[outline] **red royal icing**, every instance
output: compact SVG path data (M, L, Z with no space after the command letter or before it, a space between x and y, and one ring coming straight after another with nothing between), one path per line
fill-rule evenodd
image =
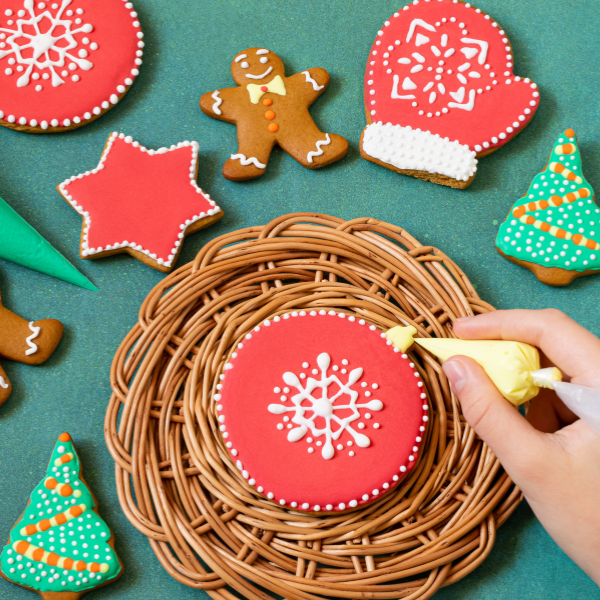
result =
M505 144L525 126L533 116L539 103L539 95L536 83L514 76L512 51L507 36L498 23L471 5L449 0L417 0L390 17L378 34L370 52L366 69L364 90L366 107L372 121L421 129L459 142L478 152ZM401 99L393 96L409 96ZM452 105L461 104L461 108Z
M199 145L195 142L185 142L169 149L148 150L122 134L115 133L110 136L99 166L93 170L65 181L59 187L61 193L84 218L85 224L81 248L82 256L88 257L98 253L128 247L144 252L161 265L170 266L179 249L186 228L194 222L220 211L219 207L196 184L195 177Z
M266 86L261 86L261 91L266 92L268 91L268 87Z
M342 510L374 500L394 487L400 478L416 464L427 420L427 400L422 383L409 359L387 344L380 331L371 329L368 323L335 314L319 314L298 312L268 321L243 339L225 368L222 382L215 397L221 430L234 462L251 485L276 503L300 510ZM323 398L324 387L311 387L323 380L323 373L328 377L337 377L343 386L334 380L325 385L326 399L342 392L333 403ZM327 447L327 414L331 416L333 437L332 447ZM347 419L355 434L335 419ZM361 448L366 438L371 443ZM308 424L314 423L315 432Z
M130 2L122 0L47 0L43 2L28 0L3 0L0 12L0 119L12 123L44 128L73 125L89 119L116 103L136 77L141 60L143 41L139 22Z

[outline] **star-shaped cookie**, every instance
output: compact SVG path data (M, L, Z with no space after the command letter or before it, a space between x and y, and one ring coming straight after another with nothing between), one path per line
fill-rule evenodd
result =
M98 166L92 170L70 178L58 186L59 193L84 218L80 246L80 256L84 259L93 259L125 252L149 266L163 272L169 272L176 262L184 237L217 221L223 216L223 212L209 196L199 188L196 182L198 167L198 143L186 141L167 148L149 150L122 133L112 133L109 137Z

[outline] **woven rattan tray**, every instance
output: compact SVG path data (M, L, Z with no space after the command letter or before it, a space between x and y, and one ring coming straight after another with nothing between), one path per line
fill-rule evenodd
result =
M480 299L464 274L445 254L430 246L423 246L400 227L367 218L346 221L325 215L300 213L283 216L262 227L253 227L223 235L207 244L193 261L169 275L153 289L141 307L139 321L123 341L115 357L111 373L112 395L106 417L106 441L116 464L116 484L122 509L133 525L147 537L162 566L179 581L219 599L284 597L293 600L326 598L429 599L441 587L458 581L478 566L492 550L497 529L518 505L521 495L490 450L467 425L438 362L419 348L412 357L428 389L431 417L419 463L395 489L372 504L333 516L312 516L286 510L262 497L247 483L233 463L219 433L213 394L223 367L238 341L264 319L294 311L331 308L360 317L384 331L397 324L414 325L422 336L451 337L453 319L494 309Z

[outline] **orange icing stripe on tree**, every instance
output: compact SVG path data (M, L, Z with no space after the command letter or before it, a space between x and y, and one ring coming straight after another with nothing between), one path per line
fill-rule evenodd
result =
M577 175L572 171L560 163L554 162L549 165L550 170L562 176L567 180L572 181L578 184L584 183L583 182L582 178Z
M579 246L584 246L591 250L600 250L600 244L579 234L572 234L565 230L555 226L553 226L546 222L538 220L531 216L522 216L518 217L513 211L513 216L519 219L519 221L549 234L559 239L571 240L575 244Z
M575 144L569 143L565 143L567 144L560 145L556 147L555 153L558 155L567 155L572 154L576 151L576 147Z
M55 466L61 466L73 460L74 456L72 453L66 453L61 456L61 457L56 459L54 462Z
M87 570L94 573L107 573L110 566L106 563L95 563L97 562L88 563L84 561L74 560L68 557L62 557L53 552L49 552L26 541L16 541L12 547L17 553L30 559L53 567L81 572Z
M87 508L85 504L73 506L67 510L49 519L42 519L37 523L29 524L21 529L20 533L24 536L28 536L43 532L53 527L62 525L80 516Z
M46 488L52 490L56 490L59 495L63 497L67 497L72 495L77 498L81 496L81 492L78 490L73 490L69 484L59 483L54 477L50 477L46 479L44 484Z
M535 202L530 202L517 207L513 211L513 215L515 218L519 218L527 212L534 212L538 210L544 210L551 205L555 207L560 207L564 202L571 203L579 199L587 198L591 196L590 191L586 188L582 188L577 191L568 193L562 197L557 195L551 196L550 201L542 200Z

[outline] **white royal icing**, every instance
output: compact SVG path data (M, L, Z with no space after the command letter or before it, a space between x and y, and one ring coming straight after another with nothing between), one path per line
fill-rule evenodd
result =
M326 86L320 85L318 85L316 81L312 78L309 72L310 71L303 71L302 74L304 74L306 78L306 82L312 84L314 91L318 91L324 88Z
M220 99L219 92L218 90L213 93L211 97L216 101L213 105L213 112L218 115L222 115L222 112L219 107L222 103L223 101L221 97Z
M432 133L398 125L384 124L380 122L368 125L364 132L363 149L368 155L403 170L416 170L441 174L462 181L466 181L474 175L477 169L476 153L470 150L468 146L460 144L457 140L452 142Z
M28 356L33 354L38 351L38 346L32 341L37 338L42 328L34 326L34 322L29 322L29 329L33 332L30 336L25 339L29 347L29 349L24 353Z
M2 376L0 376L0 387L4 389L8 389L9 385L7 384Z
M371 444L369 437L354 430L349 424L361 418L360 408L366 408L373 411L380 411L383 407L383 402L375 399L363 404L356 403L360 393L351 388L363 374L363 369L359 367L352 370L348 375L347 381L343 383L336 374L331 375L327 374L331 361L329 354L321 352L316 359L320 370L320 379L308 378L304 387L296 374L289 372L283 373L283 380L287 385L295 387L299 391L288 399L293 403L293 407L280 404L270 404L267 409L273 414L294 413L292 420L298 427L290 429L287 438L289 442L295 442L303 438L310 429L312 437L326 436L321 452L323 458L327 460L333 458L335 451L332 441L337 440L344 431L349 431L358 447L365 448ZM324 418L326 428L320 429L316 427L314 417L308 420L305 416L306 411ZM335 410L353 411L348 417L340 418L335 414ZM343 395L349 396L347 403L335 404L336 400ZM328 397L330 384L338 384L333 387L338 391ZM337 430L333 431L331 424L332 420L337 424ZM309 401L311 406L302 406L303 401ZM317 399L312 394L313 390L318 390Z
M326 140L321 140L317 141L316 145L317 149L316 151L310 151L307 155L307 161L312 164L313 162L313 157L322 155L324 152L320 146L329 145L331 141L329 134L325 134L326 136Z
M234 155L231 155L231 159L236 160L234 159L239 159L242 165L246 166L250 164L254 164L257 168L264 169L266 168L266 165L258 161L258 159L254 157L246 157L243 153L239 153Z
M24 0L24 7L30 15L29 19L20 18L16 22L15 29L0 28L0 32L10 34L3 45L8 44L8 50L0 50L0 59L12 54L17 64L24 65L25 71L16 81L17 87L28 86L33 68L36 67L41 70L49 69L51 73L51 86L56 87L66 83L54 69L63 69L66 61L72 61L85 71L89 70L95 65L84 57L89 53L84 49L79 50L79 57L73 54L79 42L72 36L79 33L89 33L93 32L93 26L87 22L80 27L73 29L74 20L63 17L63 12L72 0L62 0L62 4L54 15L48 10L36 15L36 7L33 0ZM45 19L49 19L51 28L45 33L40 33L39 22ZM24 57L23 47L31 48L31 56ZM44 87L38 84L39 92Z
M262 79L268 75L273 71L273 67L269 67L263 74L258 75L246 74L246 77L249 78L258 80Z

